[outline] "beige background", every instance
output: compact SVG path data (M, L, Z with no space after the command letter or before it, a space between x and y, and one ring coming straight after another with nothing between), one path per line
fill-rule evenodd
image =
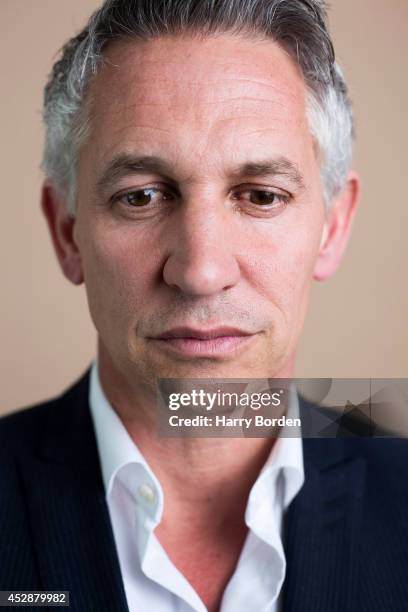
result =
M354 102L358 135L355 153L355 165L363 179L362 199L351 242L342 267L331 281L315 285L298 359L297 377L408 377L407 346L408 285L407 280L408 244L406 237L408 222L407 188L408 98L407 73L408 43L408 0L333 0L330 18L337 54L346 72ZM36 402L61 391L87 367L95 351L95 334L88 313L84 288L71 286L59 271L39 206L41 175L39 168L42 145L41 107L43 86L56 52L67 38L81 28L87 16L99 3L95 0L0 0L1 124L0 159L2 172L1 249L1 393L0 412L7 412L23 405Z

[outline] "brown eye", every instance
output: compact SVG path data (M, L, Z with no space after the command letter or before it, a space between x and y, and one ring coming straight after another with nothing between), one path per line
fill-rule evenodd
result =
M153 195L157 190L149 188L150 189L144 188L146 189L141 189L124 194L121 198L128 205L136 207L145 206L151 203Z
M276 193L270 191L252 190L250 192L250 200L253 204L260 205L270 205L280 198Z

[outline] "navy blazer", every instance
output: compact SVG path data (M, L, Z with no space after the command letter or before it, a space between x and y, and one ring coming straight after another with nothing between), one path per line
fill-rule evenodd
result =
M70 610L77 612L123 612L128 610L105 495L95 437L88 404L89 369L83 377L59 398L0 418L0 590L70 590ZM303 438L305 483L286 513L284 525L284 544L287 561L287 572L283 592L283 612L408 612L408 445L406 440L346 436L334 439ZM302 415L309 410L307 403L301 399Z

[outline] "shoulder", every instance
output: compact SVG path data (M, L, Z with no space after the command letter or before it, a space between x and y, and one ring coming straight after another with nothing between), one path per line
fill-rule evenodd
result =
M45 402L22 408L10 414L0 418L0 458L8 457L17 453L29 452L34 449L39 438L45 426L49 412L54 409L58 402L58 397Z
M304 437L303 443L306 464L317 466L320 471L329 475L338 474L361 475L365 491L368 495L368 499L382 507L381 500L391 499L394 507L397 500L406 508L408 507L408 488L405 483L408 482L408 439L396 436L388 432L375 429L371 421L358 413L338 415L322 407L313 405L301 398L302 429Z
M381 466L379 465L392 466L399 470L408 471L408 439L404 438L387 436L388 437L381 437L363 438L358 441L349 439L348 443L358 445L361 454L363 454L370 465Z
M408 474L408 438L389 437L368 437L308 438L304 439L304 445L308 455L312 457L316 456L321 460L322 468L336 462L336 456L342 462L358 459L363 460L369 472L375 470L376 474L389 473L391 469L400 474Z
M391 437L384 438L378 437L370 438L350 438L342 440L346 452L346 456L356 457L364 460L368 486L372 486L377 495L381 495L382 491L394 489L400 493L404 493L408 503L408 488L406 485L408 477L408 439L403 438Z
M408 488L406 484L408 481L408 439L393 437L375 437L371 438L351 439L344 440L345 445L365 460L367 479L367 483L378 496L388 491L394 490L397 495L404 495L408 504Z
M305 472L306 482L311 477L310 466L317 466L322 482L329 483L329 490L343 490L348 495L363 502L365 520L364 529L372 532L391 531L396 527L401 528L403 520L407 528L404 534L405 542L408 538L408 524L406 520L408 505L408 440L401 438L367 438L350 437L348 438L304 439L305 456L310 460L305 462Z
M31 454L37 450L45 433L50 426L51 421L55 427L59 420L63 420L68 410L74 413L76 404L82 399L87 389L89 370L83 376L59 396L50 399L46 401L21 408L10 414L0 417L0 461L9 460L18 455Z

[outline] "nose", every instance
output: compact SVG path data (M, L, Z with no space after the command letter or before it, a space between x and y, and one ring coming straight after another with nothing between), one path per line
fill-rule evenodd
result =
M163 278L166 284L179 290L185 294L194 297L215 295L236 285L240 277L240 268L234 252L234 245L237 237L232 238L233 232L230 227L231 219L227 219L229 212L222 208L208 212L205 206L187 207L183 210L178 210L179 214L170 229L170 252L163 268Z

